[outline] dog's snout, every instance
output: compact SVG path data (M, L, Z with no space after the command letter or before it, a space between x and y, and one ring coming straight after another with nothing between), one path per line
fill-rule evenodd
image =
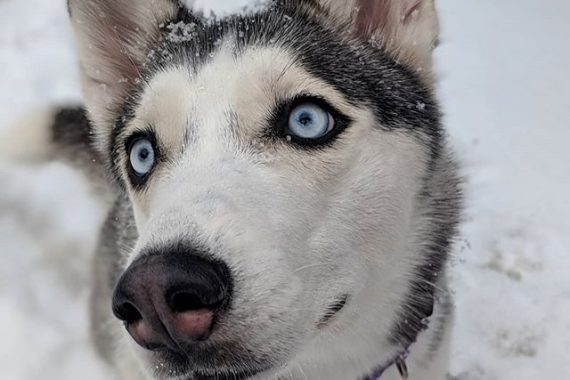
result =
M113 298L113 311L116 317L124 322L129 333L138 344L150 350L170 349L178 350L181 345L190 344L207 339L212 331L216 316L228 307L231 294L231 277L228 267L220 261L208 260L190 250L168 250L146 254L134 262L122 276L116 286Z

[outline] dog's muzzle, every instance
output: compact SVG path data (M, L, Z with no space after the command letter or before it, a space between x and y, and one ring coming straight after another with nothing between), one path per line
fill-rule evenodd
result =
M182 354L182 347L187 347L207 340L211 334L218 316L228 308L232 289L232 279L228 268L223 262L205 259L206 255L197 253L190 249L178 249L155 250L140 257L126 270L117 283L113 298L113 311L116 317L123 321L128 332L139 345L151 351L168 351Z

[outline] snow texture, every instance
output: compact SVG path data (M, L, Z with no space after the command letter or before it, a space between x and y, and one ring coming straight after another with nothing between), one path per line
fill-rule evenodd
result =
M244 12L254 10L268 2L267 0L184 0L183 2L188 6L199 12L201 12L205 15L216 15L221 16L231 14L237 12Z
M453 143L462 161L467 180L468 214L454 267L453 288L458 302L451 373L454 380L507 380L570 379L570 163L570 49L568 45L570 4L567 0L538 1L534 0L439 0L444 32L436 57L441 78L440 93ZM83 178L60 163L25 168L0 165L0 250L3 262L0 269L0 379L92 380L109 378L88 344L86 303L88 291L89 261L102 215ZM79 100L78 78L72 39L63 0L0 0L0 126L4 127L19 116L41 105ZM215 5L226 13L242 7L246 0L196 0L195 5L207 12Z

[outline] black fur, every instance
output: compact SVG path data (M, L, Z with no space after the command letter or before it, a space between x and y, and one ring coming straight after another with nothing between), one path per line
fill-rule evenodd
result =
M165 35L152 61L148 62L146 75L150 76L158 69L172 65L193 65L195 71L209 59L209 54L216 49L216 42L229 35L237 41L236 56L245 48L252 46L278 46L292 52L302 66L313 75L330 84L343 93L352 105L365 105L372 109L378 121L378 127L389 131L409 133L421 140L430 149L430 175L436 171L445 137L440 120L440 112L433 94L416 73L398 62L379 45L351 38L344 33L323 24L299 7L294 6L292 2L275 2L274 6L268 11L248 16L236 16L207 24L201 21L182 7L173 24L180 22L197 24L192 38L179 42L170 41ZM417 335L424 328L425 320L432 315L434 302L437 295L436 286L446 286L439 281L444 275L452 238L455 234L460 206L460 191L442 194L442 199L433 199L438 189L430 189L428 178L421 197L440 204L433 210L446 210L440 215L425 216L438 220L434 231L426 231L426 244L424 250L425 264L417 268L417 281L410 285L408 300L394 326L390 339L393 344L406 347L417 339ZM116 141L126 120L131 117L138 92L134 91L134 96L124 105L125 113L112 134L112 139ZM275 122L273 127L278 135L279 124ZM114 147L113 156L118 158L118 153Z
M419 333L424 330L433 312L434 304L439 301L445 305L449 302L450 295L447 290L446 273L453 243L456 236L462 207L462 193L460 189L461 180L451 175L446 181L453 181L444 185L426 178L424 187L419 197L424 199L417 201L421 204L431 205L430 212L423 218L429 218L433 222L426 224L432 227L432 230L424 231L425 246L423 252L424 263L416 268L415 281L410 284L409 293L393 329L390 339L392 343L407 347L415 341ZM445 160L450 159L438 155L429 166L428 176L434 176L438 169L438 165L446 164L451 166L448 170L455 169L454 165ZM442 192L442 187L449 190Z
M431 157L429 165L433 174L439 161L444 137L437 102L430 90L414 72L398 62L380 46L354 39L320 22L298 7L292 6L290 2L276 2L269 11L247 16L236 16L207 24L183 8L172 22L194 23L196 27L193 37L180 42L168 40L167 35L170 31L166 24L161 44L155 48L155 54L146 66L144 75L149 77L159 69L173 65L193 65L195 71L209 59L209 54L216 49L216 42L229 35L237 41L236 56L246 47L275 45L291 51L293 56L299 57L299 63L313 75L329 83L344 94L355 105L366 105L372 109L378 121L378 127L391 131L409 133L420 139L430 149ZM429 189L427 182L422 197L441 204L433 210L446 210L440 215L427 216L438 221L435 225L436 231L426 231L425 264L417 268L417 281L410 285L410 294L399 318L395 323L391 337L391 342L404 347L415 341L427 318L432 315L434 300L438 295L435 289L444 273L451 242L451 237L455 236L460 198L459 192L444 195L442 199L433 199L437 189ZM116 177L121 181L117 165L118 151L123 146L117 142L125 124L133 115L133 110L140 92L134 89L131 98L126 101L123 107L124 111L112 132L111 154Z
M236 16L208 23L201 20L182 7L177 18L164 25L162 42L155 48L143 71L144 79L150 78L157 71L173 65L189 66L196 71L209 60L209 55L217 49L217 42L230 35L238 43L234 55L239 55L243 49L253 46L276 46L291 51L293 57L298 57L299 63L313 75L330 84L343 93L353 105L366 105L373 110L378 121L378 127L388 130L396 130L411 133L421 139L431 148L433 157L437 156L442 135L439 109L431 91L414 72L398 62L379 45L350 38L345 34L320 23L302 7L293 6L291 2L277 1L269 10L246 16ZM111 134L111 155L115 164L119 155L117 141L125 124L133 117L133 110L139 98L143 86L139 85L131 93L131 97L125 101L123 114L118 116L118 120ZM196 24L192 36L181 41L169 39L172 26L180 22Z
M92 133L91 124L83 107L69 107L67 108L61 108L56 111L50 130L52 135L52 142L60 149L74 149L81 157L98 160L98 156L93 146ZM77 154L72 155L77 157Z
M406 301L394 323L389 339L392 344L403 349L413 343L426 325L426 319L432 316L435 301L447 298L444 276L453 238L456 234L461 204L460 181L451 174L452 183L441 184L431 178L443 168L454 168L442 152L445 142L445 136L441 125L439 108L433 94L416 73L398 62L380 46L349 37L345 32L332 29L292 3L277 1L270 10L247 16L237 16L209 23L204 22L183 8L172 22L194 23L196 27L192 38L182 41L174 41L168 38L168 22L164 26L162 40L143 69L142 83L160 69L174 65L188 66L195 71L209 60L209 54L216 50L218 41L230 35L237 43L234 54L238 57L247 46L276 46L289 51L308 72L335 87L355 106L365 105L373 111L380 128L392 133L406 133L422 141L430 152L429 171L418 204L432 204L423 216L431 220L432 231L424 231L423 263L416 268L416 280L410 284ZM107 273L111 283L99 290L101 300L108 296L118 275L119 246L131 246L136 239L132 218L132 211L118 209L106 226L114 229L110 236L118 235L123 230L129 232L122 238L117 236L117 247L109 247L103 242L103 249L115 257L105 259L113 263L113 273ZM142 89L142 84L132 89L131 95L122 106L123 113L117 116L117 123L111 132L110 163L115 177L123 186L122 196L127 204L119 162L120 152L129 136L124 136L124 127L132 117ZM89 125L82 110L58 116L58 135L71 133L68 137L91 153ZM71 131L73 126L84 132ZM438 334L432 344L437 345ZM272 128L280 128L275 122Z

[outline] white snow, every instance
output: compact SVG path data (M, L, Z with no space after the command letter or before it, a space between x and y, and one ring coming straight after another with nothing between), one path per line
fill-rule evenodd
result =
M570 44L569 1L563 0L538 1L534 0L439 0L444 32L437 58L441 78L440 93L453 143L463 162L468 182L468 214L454 269L454 290L457 300L457 324L454 338L452 374L462 380L503 380L570 379L570 148ZM63 165L53 164L29 168L0 165L0 338L0 379L42 380L109 379L88 345L86 310L90 256L95 240L95 232L102 216L82 177ZM31 108L49 103L79 100L78 79L71 35L63 0L0 0L0 129ZM247 0L197 0L194 6L230 12L242 7Z
M447 0L440 3L445 28L443 42L438 52L438 61L442 77L441 94L447 113L447 122L468 176L469 210L464 232L467 242L455 268L455 287L458 313L452 372L469 374L465 379L506 380L547 379L570 379L570 197L570 81L569 2L564 0L542 2L531 0L493 0L463 1Z
M214 14L220 16L241 12L245 12L256 9L269 1L267 0L184 0L185 4L195 10L202 13L207 16Z

